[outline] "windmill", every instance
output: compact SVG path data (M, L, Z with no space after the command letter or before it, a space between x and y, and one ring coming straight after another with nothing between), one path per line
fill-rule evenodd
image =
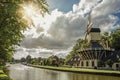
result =
M87 30L85 32L85 38L86 40L87 36L89 33L93 24L92 25L91 18L91 14L92 10L89 14L88 19Z

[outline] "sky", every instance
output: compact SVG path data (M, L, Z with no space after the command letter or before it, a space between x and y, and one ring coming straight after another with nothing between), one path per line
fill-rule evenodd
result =
M68 12L72 10L72 6L75 4L79 3L79 0L45 0L48 2L49 6L49 11L51 11L55 9L59 9L57 10L64 12Z
M106 31L110 31L109 32L120 26L120 4L119 6L120 0L47 0L49 7L50 15L48 14L46 14L44 18L41 18L40 14L37 14L37 17L34 17L32 18L34 22L35 26L36 27L31 27L31 28L24 32L25 37L21 43L21 46L16 46L16 52L14 55L15 58L19 59L22 57L27 57L25 56L30 55L33 57L48 57L52 55L58 55L56 56L65 58L66 55L68 55L75 43L77 39L82 38L84 37L84 33L86 29L87 23L87 19L89 12L91 12L93 27L98 27L101 29L101 33L102 33Z

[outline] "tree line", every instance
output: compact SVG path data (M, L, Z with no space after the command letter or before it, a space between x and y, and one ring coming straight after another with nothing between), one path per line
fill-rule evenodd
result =
M24 58L21 58L20 62L23 64L27 65L28 64L38 65L45 66L58 66L56 67L64 65L64 59L62 58L56 57L58 56L53 55L47 58L42 58L40 57L36 58L32 58L29 54L26 58L22 57Z

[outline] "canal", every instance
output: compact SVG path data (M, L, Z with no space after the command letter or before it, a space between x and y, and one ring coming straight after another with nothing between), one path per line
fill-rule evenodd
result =
M107 76L99 75L85 74L76 73L66 72L57 71L42 69L30 67L19 64L12 64L14 65L10 65L10 77L14 80L120 80L120 77Z

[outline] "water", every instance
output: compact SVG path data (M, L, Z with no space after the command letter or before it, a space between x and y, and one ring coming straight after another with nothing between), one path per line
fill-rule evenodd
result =
M85 74L75 73L67 72L63 72L50 70L35 68L26 66L19 64L12 64L14 65L9 65L11 66L10 69L10 77L14 80L120 80L120 77L107 76L99 75Z

